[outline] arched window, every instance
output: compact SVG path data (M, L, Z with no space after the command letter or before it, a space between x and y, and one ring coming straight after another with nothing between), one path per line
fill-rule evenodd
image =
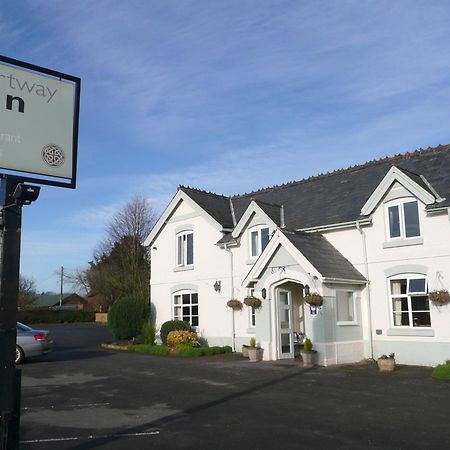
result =
M196 292L184 290L185 291L179 291L173 294L173 320L182 320L188 322L191 326L195 327L199 325L199 310L198 293Z
M427 280L424 275L408 274L403 275L398 275L389 279L390 300L392 312L392 321L394 327L431 327L431 321L428 294Z

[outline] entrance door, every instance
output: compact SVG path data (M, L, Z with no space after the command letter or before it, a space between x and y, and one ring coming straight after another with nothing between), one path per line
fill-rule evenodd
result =
M290 291L279 289L278 292L278 327L279 333L278 356L281 359L290 358L294 358L293 328L292 325L293 319L292 296Z

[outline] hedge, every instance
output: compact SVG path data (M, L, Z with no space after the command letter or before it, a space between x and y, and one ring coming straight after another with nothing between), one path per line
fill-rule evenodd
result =
M181 331L185 330L187 331L191 331L191 328L188 322L177 320L169 320L171 321L164 322L161 327L160 332L160 336L163 344L166 345L167 343L167 338L168 334L172 331Z
M55 310L43 309L41 310L23 310L18 312L18 320L23 323L28 324L34 324L43 323L47 324L56 323L64 323L87 322L95 322L95 312L87 311L61 310Z
M128 297L117 300L110 308L108 314L108 326L116 339L129 339L135 337L141 333L144 322L148 319L148 307L147 303L140 299L132 297Z

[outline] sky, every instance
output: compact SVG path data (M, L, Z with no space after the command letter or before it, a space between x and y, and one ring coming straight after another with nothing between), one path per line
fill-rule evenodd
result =
M403 152L450 142L450 5L449 1L289 0L138 0L79 0L72 2L61 0L0 0L0 54L82 78L77 189L43 186L38 201L23 210L21 274L35 279L38 291L59 291L58 269L63 265L67 272L85 267L105 234L105 228L115 211L137 194L147 197L158 213L163 210L181 184L229 195L247 192Z

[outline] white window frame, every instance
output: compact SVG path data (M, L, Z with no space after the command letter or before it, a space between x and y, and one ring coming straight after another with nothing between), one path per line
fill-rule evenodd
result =
M419 205L420 205L419 201L414 197L403 197L403 198L392 200L384 204L385 220L385 224L386 236L388 241L404 241L417 239L422 237L422 229L420 221ZM404 203L411 203L413 202L417 203L418 214L419 224L418 222L419 230L419 234L415 236L406 237L406 229L404 211ZM389 212L389 207L398 207L399 216L400 236L395 237L391 237L390 231Z
M270 227L266 225L256 225L248 229L248 239L249 253L249 257L250 259L254 259L260 256L263 250L262 245L261 232L264 228L268 230L269 240L270 242L270 238L271 232ZM252 244L252 233L255 233L253 232L257 232L258 239L257 240L257 251L255 255L252 254L253 247Z
M176 234L175 242L176 250L175 255L176 261L176 267L192 267L194 264L194 234L193 230L185 230ZM188 240L187 236L192 234L192 263L188 264L187 259L188 252L187 245ZM182 239L182 243L181 252L182 250L181 259L179 253L180 249L179 245L179 241L180 237Z
M251 328L255 328L256 326L256 308L254 307L250 307L249 310L249 327Z
M182 290L176 292L172 294L172 316L173 320L183 320L188 321L192 328L198 328L200 323L199 304L199 299L198 292L190 290ZM190 295L190 302L183 305L183 295ZM183 311L183 307L189 307L189 314L185 315ZM197 303L192 303L192 295L197 295ZM195 326L192 322L192 318L197 318L197 323ZM197 308L197 314L193 314L193 308L195 305ZM176 313L176 308L180 308L180 314ZM185 316L189 318L189 320L184 320ZM179 297L179 301L177 304L177 297Z
M388 285L389 301L390 321L392 328L399 329L428 329L432 328L431 308L428 309L430 310L416 311L414 312L427 312L430 317L430 325L418 327L414 326L413 319L412 302L410 297L417 296L428 296L428 283L427 276L423 274L399 274L391 277L387 279ZM400 297L407 298L408 310L409 325L396 325L395 323L394 316L393 299ZM425 279L425 292L418 292L408 293L410 279ZM393 294L391 291L391 282L396 280L407 280L407 285L406 294Z
M336 321L337 325L342 326L353 325L357 325L358 323L357 318L357 314L355 296L355 292L347 289L339 289L337 290L336 291ZM351 294L351 302L353 313L353 320L351 321L339 321L338 318L338 293L340 292L344 292L348 294Z

